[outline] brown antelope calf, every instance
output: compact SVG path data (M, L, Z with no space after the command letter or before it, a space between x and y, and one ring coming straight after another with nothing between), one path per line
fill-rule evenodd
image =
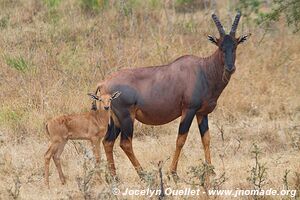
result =
M79 139L90 140L92 145L94 155L98 164L100 161L100 139L104 137L107 131L110 119L110 105L112 100L117 98L120 94L120 92L116 92L111 95L107 94L101 95L100 97L93 94L88 94L92 99L98 103L98 109L88 112L79 114L65 115L57 117L52 119L47 122L46 127L47 132L50 137L50 145L45 155L45 183L49 188L49 169L50 159L53 158L55 164L58 171L61 182L65 185L65 178L63 174L60 161L60 157L63 151L65 145L69 139L74 140Z

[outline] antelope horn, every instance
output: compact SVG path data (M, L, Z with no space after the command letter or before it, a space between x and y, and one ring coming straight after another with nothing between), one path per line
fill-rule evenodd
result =
M212 18L215 24L218 29L219 33L221 37L225 35L225 32L223 27L217 16L213 13L212 16Z
M241 14L242 13L238 12L232 25L232 27L230 33L231 36L235 36L236 31L241 15Z

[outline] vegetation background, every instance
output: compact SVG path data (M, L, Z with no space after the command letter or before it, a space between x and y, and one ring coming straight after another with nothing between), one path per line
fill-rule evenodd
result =
M299 0L231 0L219 1L197 0L119 0L0 0L0 151L0 199L135 199L130 197L115 196L110 193L112 186L105 165L105 156L102 148L102 168L95 173L90 148L87 142L69 142L62 156L63 169L67 177L67 185L61 186L54 164L51 162L50 190L44 186L43 177L44 161L43 157L48 145L44 124L47 119L57 115L82 112L90 109L91 103L86 94L95 90L95 85L109 74L122 68L166 64L185 54L192 54L203 57L211 55L217 48L206 40L208 34L218 35L217 30L211 19L212 10L218 14L225 28L229 30L237 9L241 10L243 14L237 33L253 33L248 41L238 47L236 64L237 69L229 84L221 96L216 109L210 116L212 159L216 174L212 187L226 189L269 189L298 189L297 197L263 197L263 199L299 199L300 181L300 78ZM136 123L133 145L138 159L148 173L146 182L141 182L128 159L116 144L114 152L117 170L120 179L119 188L159 188L159 173L158 162L163 161L162 169L164 186L173 188L198 187L202 184L204 169L202 164L204 156L197 126L194 122L180 158L178 172L181 179L177 184L167 176L170 157L174 152L178 126L178 120L164 126L154 127ZM165 199L193 199L193 197L178 197L173 196ZM224 196L210 198L223 199L232 199ZM257 199L257 196L239 198ZM204 194L198 198L208 199Z

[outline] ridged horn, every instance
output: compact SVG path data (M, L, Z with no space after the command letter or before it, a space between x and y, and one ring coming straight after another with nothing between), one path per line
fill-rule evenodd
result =
M212 16L212 18L218 30L221 37L225 35L225 32L223 27L217 16L213 13Z
M235 35L238 25L241 15L241 14L242 13L238 12L232 25L232 27L230 33L231 36L235 36Z

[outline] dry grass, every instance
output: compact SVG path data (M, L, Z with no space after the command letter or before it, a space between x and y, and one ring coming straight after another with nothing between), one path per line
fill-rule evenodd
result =
M193 54L201 56L209 56L216 48L205 39L207 34L218 33L209 16L211 11L205 9L195 13L176 13L168 6L149 4L136 0L137 4L132 4L132 14L126 13L118 7L104 9L98 14L91 15L82 10L80 1L66 0L51 8L44 1L34 0L1 0L0 5L1 10L0 17L0 100L0 199L16 198L25 199L82 199L83 195L79 188L76 180L83 180L84 173L83 164L85 160L83 150L76 151L71 142L67 145L61 160L68 182L66 186L61 186L55 169L52 162L50 180L51 190L46 189L43 184L44 153L47 149L48 139L45 135L44 123L47 118L60 114L85 111L91 107L86 93L95 90L95 85L108 74L121 68L156 65L167 63L184 54ZM299 35L293 34L280 22L275 30L264 35L264 31L249 24L243 24L243 19L238 32L252 32L252 36L246 44L239 47L236 60L237 70L230 83L221 96L217 108L210 116L210 126L212 138L212 159L218 177L224 172L227 178L221 188L229 189L254 187L246 180L250 175L249 171L254 163L251 153L253 143L258 144L262 151L261 161L266 164L268 176L266 188L282 188L285 170L291 171L287 178L291 188L299 188L300 156L300 103L300 67L300 42ZM165 176L171 160L166 159L174 153L178 125L178 121L159 127L151 127L137 124L134 145L137 157L153 179L151 183L153 188L159 183L157 162L164 160L163 170L165 185L177 188L189 186L184 181L176 185ZM179 176L187 179L189 166L198 166L204 157L199 132L193 123L179 162ZM144 188L148 183L141 183L128 159L116 144L115 151L117 171L121 181L118 187ZM114 198L109 192L110 185L105 182L106 171L103 167L99 176L94 176L89 183L89 196L101 198ZM217 4L218 11L225 26L230 24L228 14L232 13L227 5L228 1ZM103 161L105 157L102 149Z

